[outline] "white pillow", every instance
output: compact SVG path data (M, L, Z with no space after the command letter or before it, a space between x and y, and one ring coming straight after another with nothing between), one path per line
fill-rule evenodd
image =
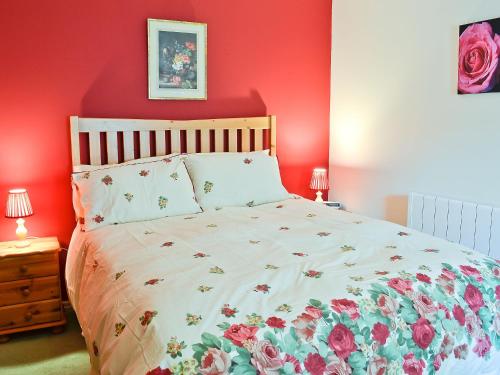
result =
M202 211L195 199L192 184L181 157L172 157L153 162L120 165L104 169L73 174L72 180L77 193L77 200L80 205L80 216L79 220L83 230L87 231L110 224L157 219L162 217L197 213Z
M73 167L73 173L92 171L103 169L111 168L125 165L156 161L166 159L164 158L169 158L180 154L178 153L174 153L167 155L150 157L131 160L122 163L116 164L94 165L90 165L84 164Z
M184 160L193 184L197 200L203 210L227 206L251 206L288 199L290 196L282 184L276 157L270 157L260 151L247 153L220 153L209 155L189 154Z

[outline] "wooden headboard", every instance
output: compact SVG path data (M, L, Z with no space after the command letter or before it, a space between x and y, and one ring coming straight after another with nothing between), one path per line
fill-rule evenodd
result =
M114 164L126 161L152 156L160 156L180 152L192 153L199 152L222 152L255 151L270 149L270 155L276 155L276 116L242 118L232 118L182 121L176 120L111 119L103 118L80 118L76 116L70 116L72 159L73 168L83 164L99 165L106 164ZM89 162L82 162L82 157L87 158Z

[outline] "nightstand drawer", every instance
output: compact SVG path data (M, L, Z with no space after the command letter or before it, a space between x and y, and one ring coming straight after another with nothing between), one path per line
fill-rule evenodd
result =
M0 330L22 327L31 325L56 321L61 319L61 304L59 299L54 299L52 300L44 301L11 306L0 307Z
M47 276L58 275L58 254L54 252L52 253L33 254L24 256L18 256L0 259L0 282Z
M0 283L0 307L37 301L46 300L57 298L60 296L59 280L58 276L48 276L50 277L36 278Z

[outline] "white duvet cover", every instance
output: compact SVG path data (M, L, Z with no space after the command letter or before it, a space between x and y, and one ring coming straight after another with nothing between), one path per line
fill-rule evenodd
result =
M429 373L466 374L497 374L500 367L499 264L493 260L454 244L396 225L332 209L304 199L291 199L282 202L253 207L226 208L193 215L109 226L87 233L75 230L71 243L66 270L68 292L82 328L95 372L103 374L294 374L416 374Z

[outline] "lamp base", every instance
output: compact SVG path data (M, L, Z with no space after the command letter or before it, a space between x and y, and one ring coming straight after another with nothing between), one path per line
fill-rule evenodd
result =
M15 246L17 248L24 248L30 246L30 241L26 239L28 231L24 225L25 221L23 218L19 218L16 222L17 224L16 235L18 239L18 241L16 241Z
M323 202L322 193L321 191L317 191L316 196L317 196L315 200L317 202Z

